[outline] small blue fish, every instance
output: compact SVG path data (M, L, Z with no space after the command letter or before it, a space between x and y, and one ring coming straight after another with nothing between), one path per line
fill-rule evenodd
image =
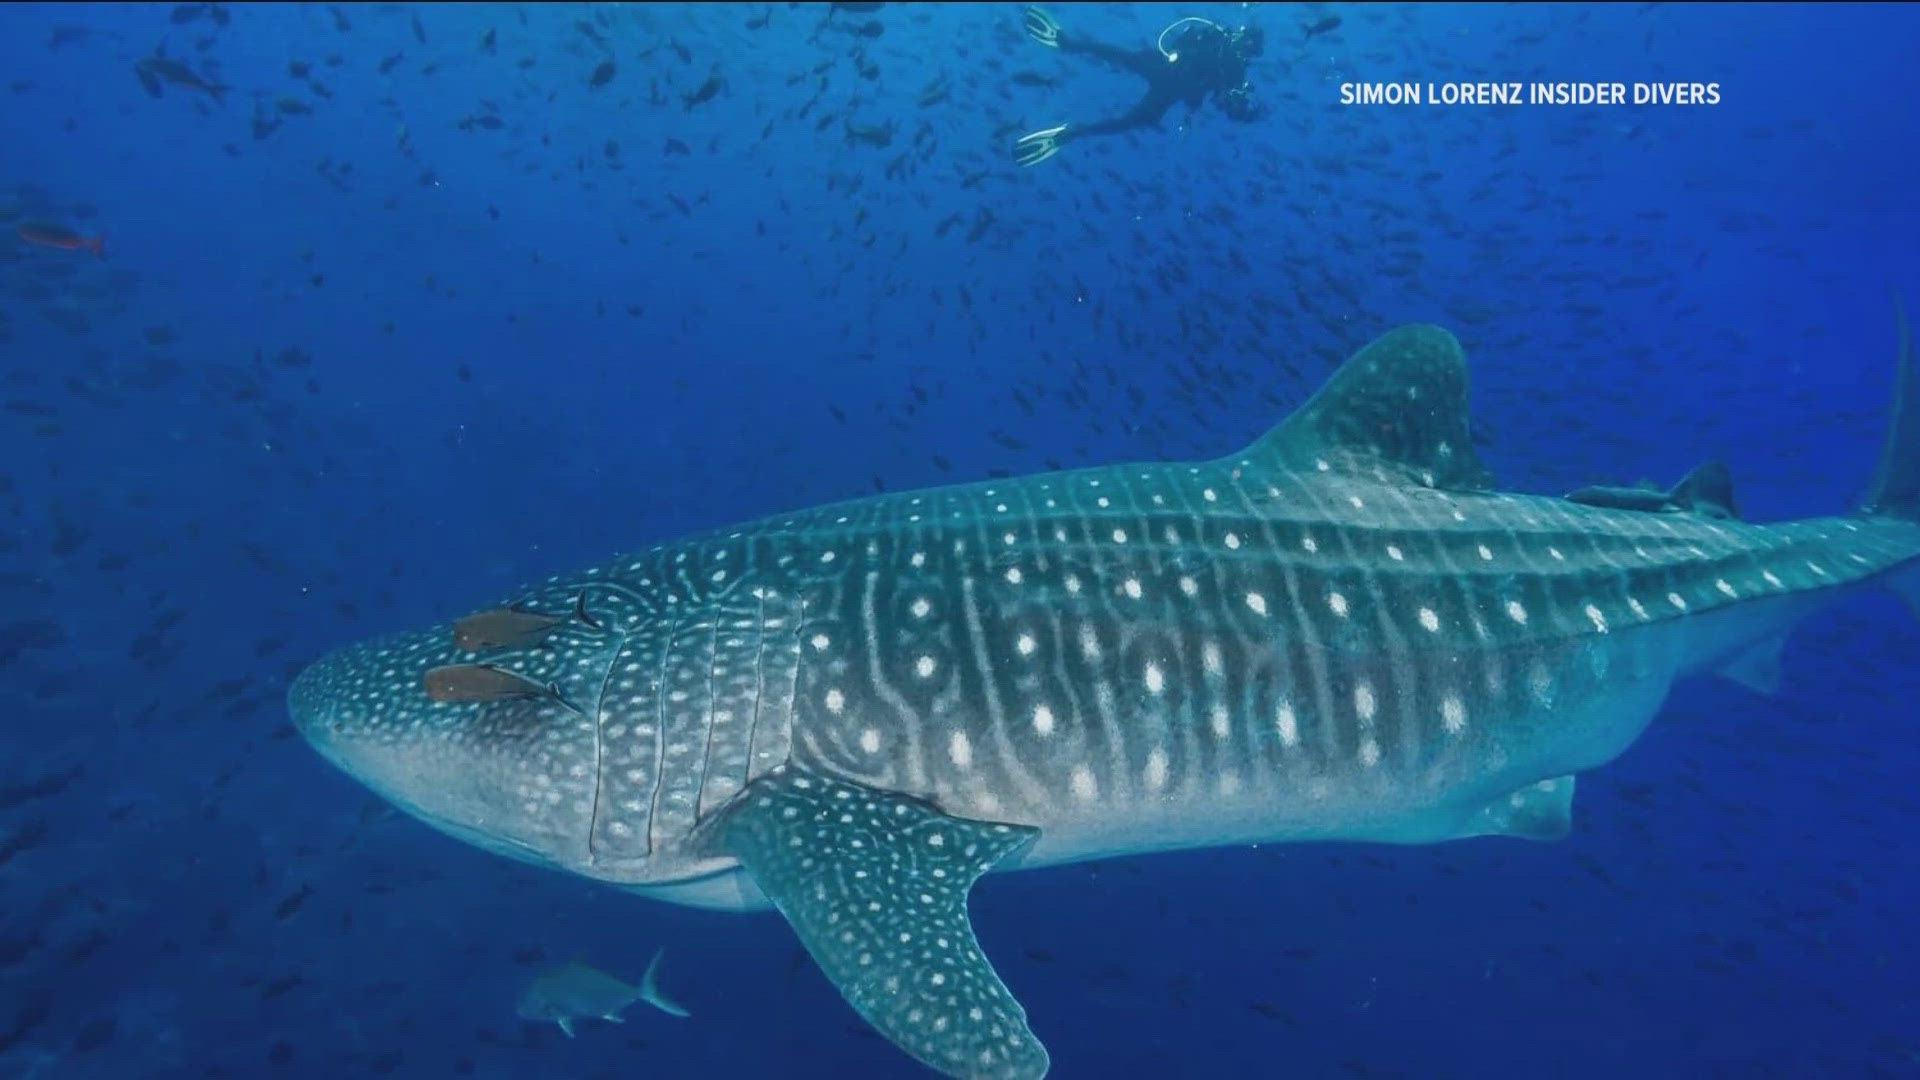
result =
M687 1010L664 995L657 985L657 972L663 953L663 949L650 960L638 988L577 960L551 967L538 974L523 993L517 1006L517 1013L524 1020L556 1022L570 1038L574 1035L572 1020L583 1018L596 1018L616 1022L623 1021L621 1013L636 1000L643 1001L672 1016L685 1018L690 1015Z

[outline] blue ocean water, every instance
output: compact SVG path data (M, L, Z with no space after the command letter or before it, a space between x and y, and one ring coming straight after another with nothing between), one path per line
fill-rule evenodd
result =
M1341 358L1392 325L1431 320L1457 332L1473 361L1475 426L1502 488L1552 494L1592 482L1671 481L1707 457L1728 461L1753 521L1845 511L1868 484L1893 376L1895 293L1920 302L1913 135L1920 130L1919 9L1886 5L1152 5L1059 5L1071 30L1137 49L1182 15L1263 26L1268 48L1248 74L1269 115L1251 124L1177 106L1156 129L1076 142L1029 170L1009 157L1020 133L1124 111L1139 85L1025 38L1020 5L300 5L10 5L0 12L0 509L0 1077L913 1077L927 1074L854 1017L776 917L680 909L486 854L392 811L314 754L287 722L286 682L329 647L478 610L534 580L694 530L845 497L1086 464L1213 457L1250 441L1307 396ZM973 893L974 925L1065 1077L1920 1076L1918 627L1893 599L1860 592L1800 626L1775 697L1711 679L1681 683L1647 736L1580 784L1573 836L1553 845L1487 838L1427 847L1271 846L1134 857L988 878ZM1655 106L1341 105L1343 82L1716 82L1719 104ZM634 1007L621 1027L584 1020L576 1037L516 1018L513 1003L537 969L574 956L631 979L664 944L663 979L691 1019Z

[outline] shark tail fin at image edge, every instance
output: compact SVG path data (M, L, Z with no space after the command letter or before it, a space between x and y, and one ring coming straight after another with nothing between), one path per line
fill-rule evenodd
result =
M1894 399L1876 478L1862 507L1865 514L1920 522L1920 366L1916 362L1910 326L1903 305L1896 294L1894 299L1898 333L1898 354ZM1920 565L1895 572L1887 582L1906 602L1916 616L1920 618Z
M1894 397L1878 472L1862 507L1866 514L1920 521L1920 374L1917 370L1911 334L1903 304L1896 297L1895 304L1898 332L1898 356Z

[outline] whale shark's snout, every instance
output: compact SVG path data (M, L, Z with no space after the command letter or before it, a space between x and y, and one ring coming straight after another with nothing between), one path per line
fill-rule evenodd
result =
M456 653L450 632L442 628L356 644L327 654L304 670L289 688L288 705L294 724L316 749L344 771L402 809L463 840L528 861L574 869L584 861L595 793L595 733L588 714L560 693L496 694L485 700L434 700L424 674L471 658Z

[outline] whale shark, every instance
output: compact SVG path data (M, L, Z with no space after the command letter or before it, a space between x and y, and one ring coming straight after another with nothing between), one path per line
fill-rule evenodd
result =
M448 834L496 852L681 904L733 910L777 909L848 1004L899 1049L947 1077L1028 1080L1046 1075L1050 1056L970 927L967 896L983 874L1165 849L1319 840L1422 844L1483 835L1554 839L1568 832L1577 777L1618 757L1648 726L1677 677L1715 671L1767 689L1792 624L1856 587L1890 586L1920 611L1920 384L1902 316L1894 406L1878 472L1858 509L1840 516L1760 525L1674 500L1566 499L1497 490L1473 449L1465 353L1451 333L1430 324L1394 328L1359 350L1293 414L1249 446L1216 460L1098 467L879 496L787 513L674 541L546 581L450 624L346 646L315 661L289 687L290 716L317 751L387 800Z

